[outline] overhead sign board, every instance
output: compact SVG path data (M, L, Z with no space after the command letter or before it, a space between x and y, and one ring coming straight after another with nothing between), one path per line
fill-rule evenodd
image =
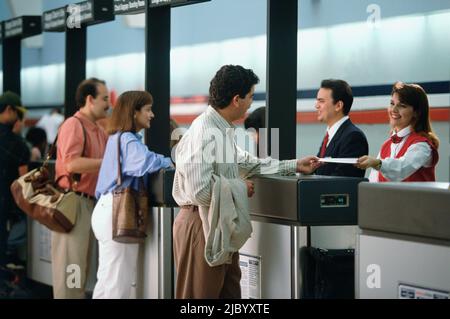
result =
M62 7L62 8L55 9L44 12L42 20L43 24L43 30L49 32L61 32L65 31L66 27L67 13L66 7Z
M20 39L26 38L37 35L42 33L41 24L41 16L23 16L19 17L3 21L2 26L2 39L17 38L22 38Z
M146 0L114 0L114 12L116 15L125 14L136 14L145 12ZM165 6L169 6L174 7L188 5L193 4L210 1L211 0L147 0L150 8Z
M43 27L45 31L53 32L60 32L74 28L80 28L83 26L88 26L110 21L115 19L113 7L113 0L88 0L81 2L68 5L64 7L44 12L43 17Z
M211 0L148 0L149 2L149 7L168 6L174 7L188 5L193 4L210 1Z
M145 12L146 1L144 0L114 0L114 12L116 15L123 14L136 14Z

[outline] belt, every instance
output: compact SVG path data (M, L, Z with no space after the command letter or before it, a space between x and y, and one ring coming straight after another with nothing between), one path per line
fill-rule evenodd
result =
M82 192L74 191L74 193L82 197L84 197L91 200L96 201L96 198L95 197L88 194Z

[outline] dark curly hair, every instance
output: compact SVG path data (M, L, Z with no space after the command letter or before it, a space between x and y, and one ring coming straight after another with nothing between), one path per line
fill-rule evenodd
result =
M238 65L224 65L219 69L210 83L208 104L217 109L222 109L228 106L234 96L239 95L239 97L243 98L250 92L251 88L259 82L258 76L250 69L246 69Z

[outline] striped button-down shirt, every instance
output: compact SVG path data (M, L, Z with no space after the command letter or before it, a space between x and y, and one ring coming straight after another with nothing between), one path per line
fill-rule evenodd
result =
M235 126L229 123L212 107L208 106L207 110L196 119L177 145L175 155L176 169L172 194L178 205L209 206L211 201L211 189L212 175L215 174L228 179L236 179L257 174L271 174L278 173L282 175L295 174L297 160L291 160L281 161L270 158L260 159L238 147L235 141Z

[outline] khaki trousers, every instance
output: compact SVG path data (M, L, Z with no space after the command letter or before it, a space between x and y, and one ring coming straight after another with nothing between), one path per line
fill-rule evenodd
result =
M201 221L197 207L192 206L188 208L182 208L174 221L173 232L173 239L174 257L177 274L175 297L185 299L215 299L222 298L226 299L235 298L241 298L241 292L240 285L241 273L239 265L239 253L234 253L231 264L223 265L212 267L207 264L204 257L205 240Z
M51 248L52 264L53 294L55 299L85 299L85 288L88 272L88 267L91 259L89 248L90 243L93 239L93 235L91 229L91 216L94 206L94 201L80 196L78 203L79 204L76 222L74 227L70 233L66 233L52 232Z

